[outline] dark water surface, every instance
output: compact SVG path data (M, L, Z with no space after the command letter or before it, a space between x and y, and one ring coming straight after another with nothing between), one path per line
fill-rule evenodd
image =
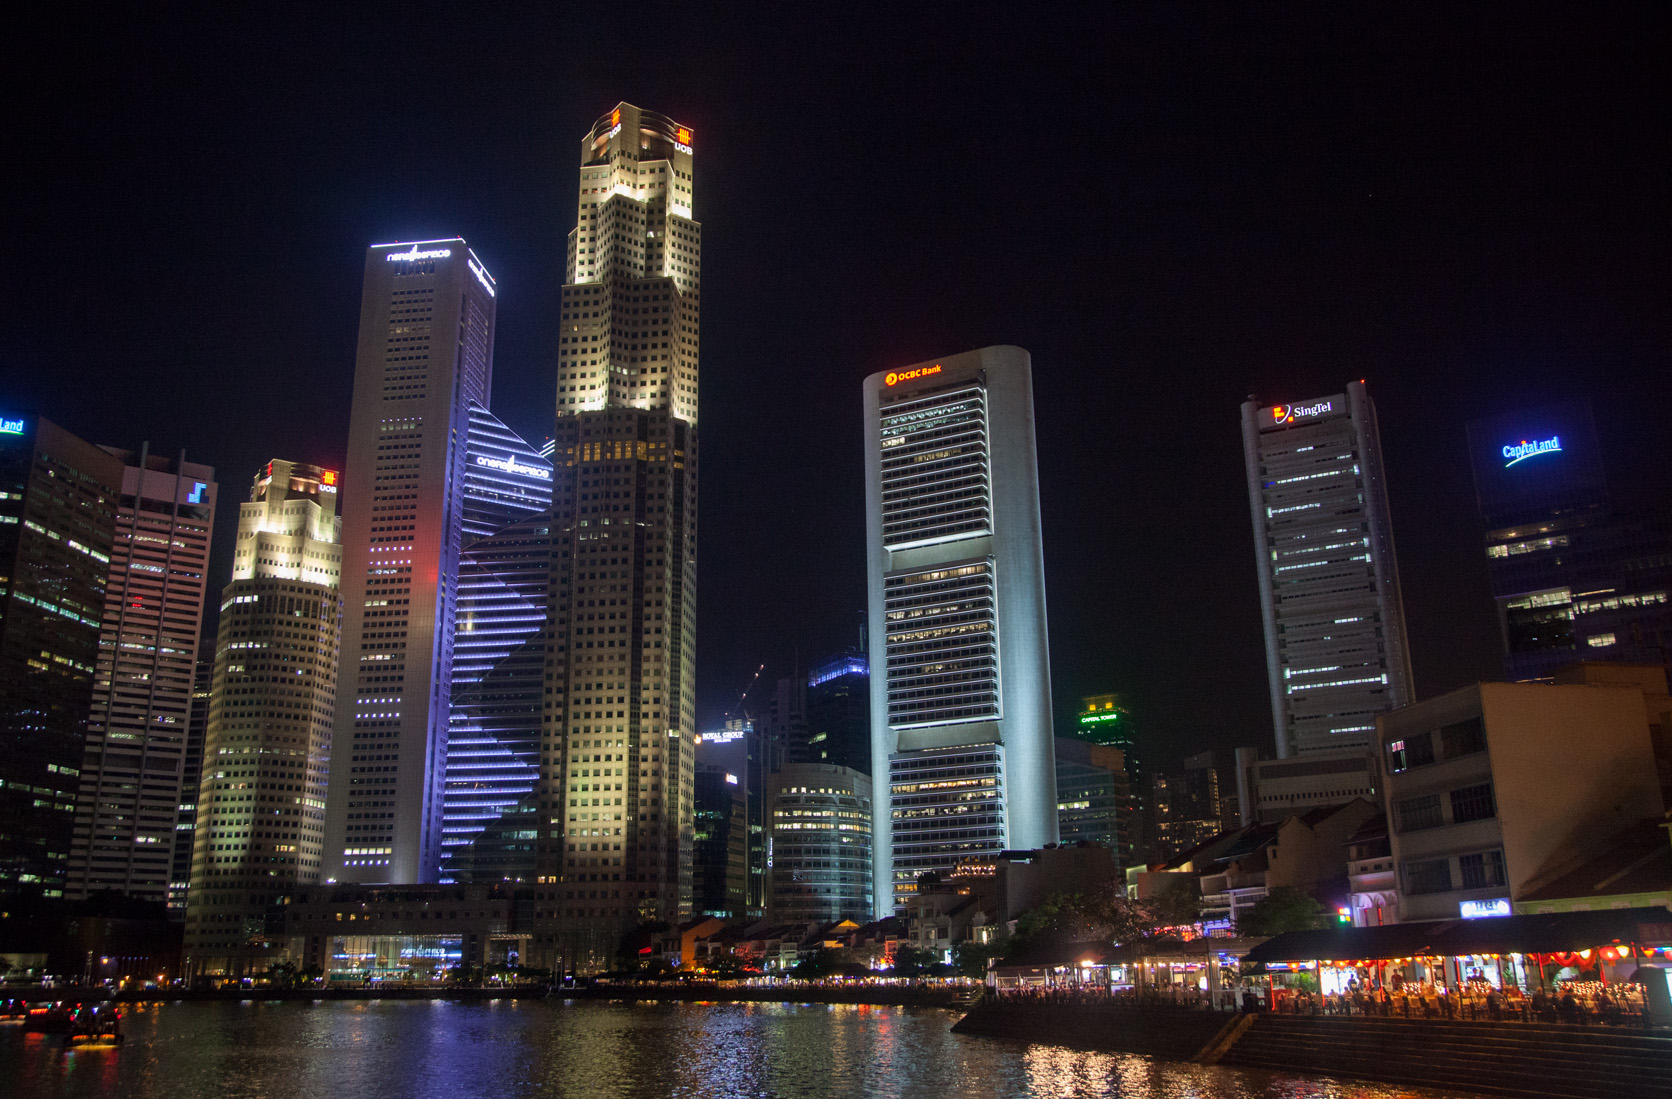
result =
M1102 1097L1174 1099L1380 1099L1437 1093L1216 1068L953 1035L956 1012L923 1008L758 1004L617 1004L514 1001L483 1003L367 1001L319 1003L250 1002L135 1005L126 1011L127 1041L121 1048L61 1051L57 1039L0 1026L0 1097L140 1097L156 1099L520 1099L525 1096L576 1099L688 1099L853 1097L860 1099L953 1099L957 1097Z

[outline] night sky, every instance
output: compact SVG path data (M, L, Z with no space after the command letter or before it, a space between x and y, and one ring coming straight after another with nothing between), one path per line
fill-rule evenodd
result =
M580 137L622 98L694 129L697 218L704 224L698 684L701 721L718 718L761 662L771 676L854 643L865 598L861 381L870 372L991 344L1016 343L1033 353L1054 695L1061 730L1083 693L1123 691L1150 759L1271 741L1238 405L1330 395L1361 376L1378 404L1419 695L1498 675L1500 665L1462 428L1469 418L1556 399L1591 398L1613 486L1629 503L1665 502L1672 484L1668 6L1388 5L1122 5L1095 21L1038 4L998 18L984 6L698 6L460 5L93 8L33 27L9 19L1 171L8 257L0 267L0 411L34 410L95 441L177 451L218 468L222 509L212 589L227 581L236 511L258 465L272 456L342 466L365 246L462 234L500 282L493 410L536 443L550 432L564 236L574 222Z

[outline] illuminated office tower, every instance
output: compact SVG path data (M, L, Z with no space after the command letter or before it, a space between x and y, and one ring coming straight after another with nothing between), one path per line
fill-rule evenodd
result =
M1261 407L1251 400L1242 405L1242 429L1278 757L1336 751L1363 753L1371 738L1376 716L1412 700L1411 673L1375 411L1362 382L1351 382L1343 393L1291 404Z
M195 830L197 815L197 792L201 783L203 751L207 731L214 666L215 646L212 641L200 641L194 672L184 760L182 768L182 791L175 828L177 833L171 869L168 902L170 909L184 913L190 883L193 848L191 837Z
M1030 359L1020 347L996 346L870 376L865 380L867 560L872 764L875 803L874 897L879 916L891 914L915 894L918 875L993 861L1003 849L1037 849L1058 839L1045 600Z
M550 548L551 463L481 406L471 404L466 444L464 540L458 577L441 857L441 881L482 883L532 881L535 869L536 802L539 777Z
M691 132L660 115L623 103L599 120L581 142L577 226L568 239L568 280L562 292L550 615L553 625L546 680L549 687L539 847L540 920L536 944L560 964L587 967L608 963L623 929L648 918L676 922L692 910L698 323L700 227L692 220Z
M64 892L107 585L123 471L123 461L40 417L0 412L0 739L0 898L61 897Z
M1508 678L1519 680L1549 677L1564 666L1578 661L1658 664L1672 669L1672 513L1664 509L1626 510L1614 505L1601 459L1593 413L1588 402L1573 402L1521 410L1473 421L1468 426L1470 453L1486 544L1487 577L1498 610Z
M213 468L177 459L170 461L142 447L138 454L106 448L125 463L103 615L98 661L79 788L66 896L76 900L107 889L159 903L168 901L176 839L191 842L177 827L186 766L188 726L204 605L216 492Z
M342 507L344 617L327 812L324 882L419 883L439 880L454 640L467 487L467 438L470 404L489 407L495 312L495 283L461 238L415 243L376 245L367 250L345 480L351 487Z
M325 799L331 752L342 611L339 595L342 551L337 506L339 479L334 470L274 459L257 472L248 502L241 504L231 580L222 592L199 786L184 941L190 971L241 976L262 972L277 957L266 933L267 908L296 887L318 882L324 858Z

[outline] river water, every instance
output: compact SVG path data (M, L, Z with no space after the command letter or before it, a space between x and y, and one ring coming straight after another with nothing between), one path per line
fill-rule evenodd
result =
M425 1001L178 1003L127 1008L127 1042L119 1049L60 1050L57 1039L0 1026L0 1095L8 1097L131 1097L139 1099L519 1099L530 1096L572 1099L824 1099L953 1099L957 1097L1085 1097L1089 1099L1382 1099L1439 1093L1218 1068L954 1035L955 1012L926 1008L759 1004L618 1004L507 1000L487 1003Z

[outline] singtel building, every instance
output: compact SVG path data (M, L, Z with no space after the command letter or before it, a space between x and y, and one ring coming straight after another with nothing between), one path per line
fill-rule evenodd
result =
M1373 737L1376 716L1412 700L1411 673L1375 411L1361 382L1353 382L1341 393L1294 403L1261 407L1251 400L1242 406L1242 427L1277 752L1280 758L1326 752L1363 753Z

